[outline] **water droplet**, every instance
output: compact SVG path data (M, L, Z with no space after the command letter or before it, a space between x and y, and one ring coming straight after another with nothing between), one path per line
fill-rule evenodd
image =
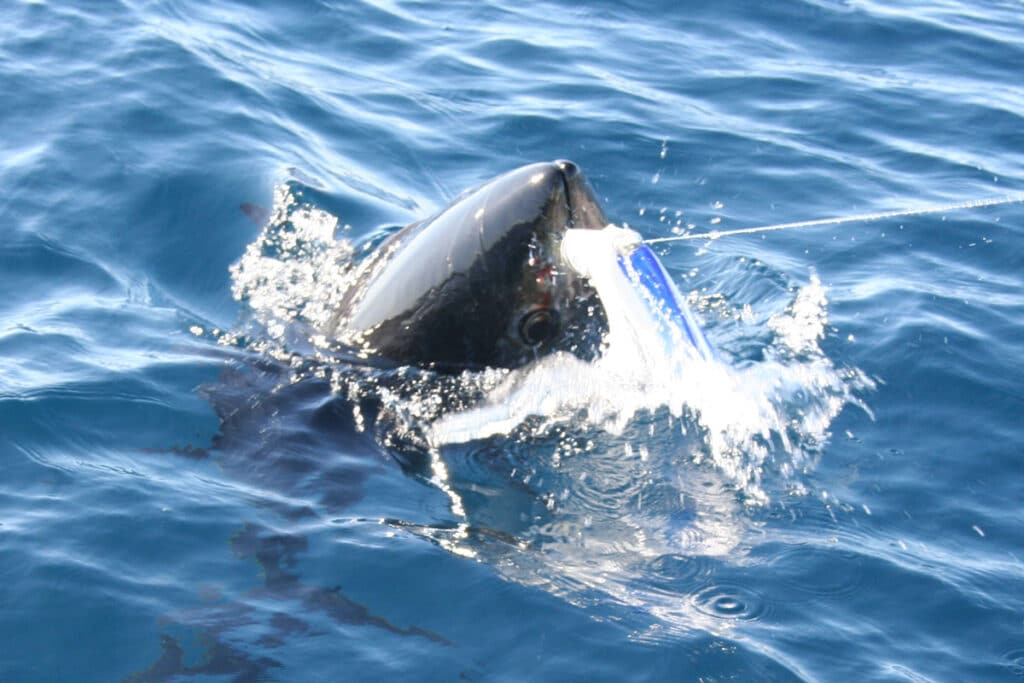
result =
M692 597L698 611L717 618L729 620L742 620L748 621L760 619L765 610L766 604L763 598L751 590L732 585L714 585L704 589Z

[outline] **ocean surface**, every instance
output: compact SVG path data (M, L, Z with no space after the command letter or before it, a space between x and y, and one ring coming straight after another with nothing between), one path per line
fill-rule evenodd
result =
M536 367L446 378L360 367L324 357L308 339L346 283L346 268L398 227L433 214L464 191L523 163L568 158L583 167L611 219L650 238L940 205L1024 194L1024 5L1018 0L552 3L166 0L3 1L0 13L0 682L329 681L1016 681L1024 675L1024 202L656 246L657 252L701 321L718 356L715 378L653 366Z

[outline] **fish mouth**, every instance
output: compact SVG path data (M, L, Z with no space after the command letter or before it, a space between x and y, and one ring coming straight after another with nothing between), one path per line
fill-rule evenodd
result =
M561 159L546 164L545 175L549 193L546 227L536 232L529 251L527 277L533 281L528 285L533 303L531 310L547 309L557 315L560 309L566 309L575 299L590 299L592 308L596 293L585 278L581 278L562 256L561 242L569 229L600 230L609 224L600 204L580 167L572 161Z
M563 190L568 212L568 221L565 229L602 229L609 223L592 189L578 165L570 160L555 160L553 164L558 170L563 183Z
M552 179L553 200L560 194L552 208L558 218L550 223L548 235L538 234L540 240L532 250L525 290L529 292L525 299L532 303L518 314L516 331L522 343L535 351L567 351L586 360L593 360L598 354L599 343L607 329L606 315L596 291L585 277L581 277L562 257L561 242L569 229L600 230L608 226L608 220L584 174L577 164L567 160L549 162L559 177Z

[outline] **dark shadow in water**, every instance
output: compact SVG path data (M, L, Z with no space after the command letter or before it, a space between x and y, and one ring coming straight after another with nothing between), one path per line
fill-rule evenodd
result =
M357 428L353 404L332 394L328 380L313 378L289 384L289 369L261 359L226 369L218 384L200 389L219 415L221 426L209 448L188 447L174 450L175 457L214 459L228 477L269 493L257 503L291 521L327 514L335 515L363 497L366 478L396 464L369 431ZM403 636L422 638L445 647L453 644L442 636L415 626L399 627L343 594L341 587L304 583L296 569L298 556L308 548L308 540L302 535L274 532L256 524L246 523L231 540L237 557L258 562L264 583L238 597L168 616L165 621L194 633L203 651L198 663L190 663L186 648L171 633L161 633L161 654L149 667L123 678L124 683L154 683L200 676L220 676L237 683L273 680L272 672L284 665L267 653L300 637L323 636L329 633L312 623L322 617L339 626L364 626ZM358 405L366 425L373 425L379 409L368 399ZM283 492L290 502L279 502ZM267 604L281 607L268 612Z
M283 665L268 655L254 655L232 644L242 630L261 633L250 645L262 651L277 649L298 636L328 636L308 621L318 613L339 626L368 626L398 635L420 637L441 645L450 646L451 642L436 633L413 626L402 628L371 612L369 608L346 597L339 587L323 587L303 583L297 574L288 569L296 564L296 556L307 548L307 540L299 535L277 534L251 524L245 526L232 541L237 557L256 560L263 571L264 583L237 600L176 615L173 621L189 628L200 628L199 641L204 651L201 662L189 665L186 661L186 652L177 639L166 633L161 634L161 654L155 662L144 670L125 677L123 683L156 683L186 676L230 676L231 682L242 683L270 680L271 671ZM279 604L283 608L269 614L250 605Z
M233 676L230 680L234 683L255 683L269 680L268 673L271 669L281 667L278 662L268 657L252 658L239 650L208 635L203 638L207 652L205 660L201 665L189 666L184 663L185 652L176 639L167 634L161 634L161 654L158 660L144 670L121 679L125 683L157 683L192 676Z

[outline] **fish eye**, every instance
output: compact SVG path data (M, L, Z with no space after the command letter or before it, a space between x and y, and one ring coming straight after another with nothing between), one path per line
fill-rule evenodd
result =
M536 346L551 339L557 334L559 327L558 313L549 309L538 309L530 312L521 319L519 327L519 333L524 343L530 346Z

